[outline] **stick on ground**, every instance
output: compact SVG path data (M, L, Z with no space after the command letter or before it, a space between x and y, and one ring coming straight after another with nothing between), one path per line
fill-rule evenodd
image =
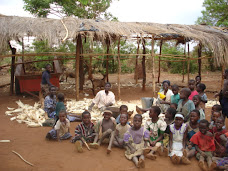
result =
M84 138L82 137L81 139L82 141L86 146L89 151L91 150Z
M33 164L27 161L18 153L14 151L11 151L20 157L24 162L32 166L35 166Z

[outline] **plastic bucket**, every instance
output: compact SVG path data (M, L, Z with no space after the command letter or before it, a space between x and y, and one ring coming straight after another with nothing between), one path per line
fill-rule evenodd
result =
M153 101L154 99L150 97L145 97L141 98L141 100L142 108L145 109L151 108L152 104L153 106Z

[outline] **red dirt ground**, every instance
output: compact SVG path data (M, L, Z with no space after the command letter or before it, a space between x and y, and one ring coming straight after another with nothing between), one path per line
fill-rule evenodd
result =
M146 158L146 165L145 169L137 169L132 162L127 160L124 155L124 150L119 149L114 147L111 154L107 156L106 151L107 145L103 145L97 150L92 149L90 152L84 147L84 153L80 154L75 151L74 145L67 140L60 142L46 141L45 138L46 133L50 130L50 127L29 128L24 124L20 124L15 121L10 121L10 117L4 114L8 107L17 107L16 101L20 99L23 103L34 105L33 104L38 100L30 96L22 97L24 96L9 96L9 87L5 87L0 89L0 135L0 140L11 140L11 143L0 143L0 162L1 160L0 170L80 170L84 171L91 170L149 170L153 169L158 170L176 170L174 171L183 170L200 170L195 159L191 159L192 164L187 166L181 165L173 165L168 157L158 157L156 161L152 161ZM151 94L151 88L148 87L146 91L142 93L141 88L128 87L121 89L121 99L126 101L131 100L136 100ZM221 73L204 73L202 82L206 83L209 91L218 91L221 85L219 81L221 77ZM161 80L169 78L173 83L182 84L181 81L182 77L179 75L175 75L166 73L162 75ZM127 74L125 75L121 75L121 82L126 84L129 80L133 83L133 74ZM13 150L19 153L27 160L36 166L32 167L23 162L19 157L12 153ZM74 98L73 91L69 92L69 90L64 92L68 98ZM75 122L71 124L71 134L74 135L74 129L78 123ZM116 75L110 75L110 79L112 83L116 82ZM212 93L207 93L207 94L211 100L214 95ZM206 109L207 118L209 117L210 109ZM91 90L85 92L91 95L88 97L93 97ZM114 93L117 93L117 89L114 87ZM0 82L4 79L1 75ZM190 78L194 78L192 74ZM84 98L82 94L80 98Z

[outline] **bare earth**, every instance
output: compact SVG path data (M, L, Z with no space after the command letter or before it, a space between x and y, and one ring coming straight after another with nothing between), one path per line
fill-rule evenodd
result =
M58 142L46 141L45 138L46 133L52 128L49 127L29 128L24 124L20 124L15 121L9 121L10 117L4 114L8 107L17 107L16 101L20 99L24 103L33 105L33 103L39 100L27 95L17 96L9 96L9 87L0 88L0 104L1 108L0 115L0 140L11 140L11 143L0 143L0 162L1 160L0 170L139 170L134 166L133 162L127 160L124 155L124 150L120 149L114 147L110 155L106 154L107 145L103 145L97 150L88 151L84 146L84 153L80 154L75 151L74 145L67 140L67 141ZM192 164L187 166L181 165L173 165L168 157L158 157L156 161L152 161L146 158L146 165L145 169L139 169L142 170L149 170L153 169L158 170L176 170L174 171L183 170L200 170L195 159L191 159ZM142 97L150 96L151 92L151 87L147 87L146 91L142 92L140 87L125 87L121 89L121 99L125 101L134 100L138 100ZM209 91L216 91L220 90L221 85L220 81L221 77L221 73L217 72L218 73L203 73L203 78L202 82L206 84ZM186 85L187 78L185 76L185 83L181 83L182 77L181 75L177 75L165 73L162 73L161 80L167 79L171 80L172 84L175 83L179 85ZM121 75L121 83L125 84L130 82L134 83L133 74ZM28 165L22 161L19 157L12 153L13 150L19 153L27 160L35 165L34 167ZM74 98L76 93L71 89L63 91L67 98ZM111 83L115 83L117 80L117 75L115 74L109 77ZM74 135L74 129L78 123L75 122L71 124L71 134ZM0 82L1 82L10 76L0 75ZM85 90L84 92L89 94L89 98L93 98L91 90ZM213 99L213 93L206 92L210 99ZM206 110L207 119L209 118L210 112L210 108ZM117 87L113 86L113 91L117 96ZM148 74L148 84L150 81L151 75ZM80 94L80 98L85 98L84 94ZM60 90L62 90L66 84L61 86ZM74 83L73 78L69 82ZM191 75L192 79L196 75Z

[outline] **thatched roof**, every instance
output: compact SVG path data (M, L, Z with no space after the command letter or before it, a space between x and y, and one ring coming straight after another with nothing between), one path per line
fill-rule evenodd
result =
M0 15L0 53L6 47L9 40L16 40L23 37L28 36L33 36L42 39L47 39L51 43L58 43L67 36L67 38L71 38L75 39L78 34L85 34L99 40L103 41L106 39L114 40L120 36L122 37L131 38L136 36L147 37L155 34L156 39L182 39L180 38L188 39L192 39L200 42L204 45L210 48L213 52L215 58L215 62L218 66L225 63L228 64L228 32L219 28L203 25L189 25L167 24L150 23L142 22L123 22L101 21L87 19L65 18L61 21L60 19L38 18L21 17L11 16L6 16Z

